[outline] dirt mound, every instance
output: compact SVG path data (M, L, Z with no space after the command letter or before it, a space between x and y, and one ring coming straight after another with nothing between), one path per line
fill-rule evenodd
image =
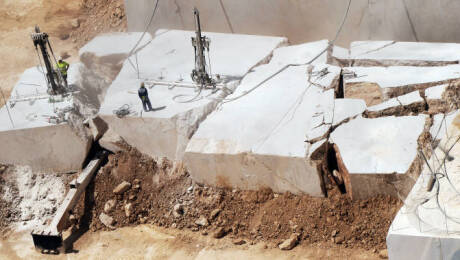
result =
M335 244L345 247L371 249L385 249L385 237L390 224L400 206L398 200L388 197L376 197L368 200L354 201L336 191L329 191L329 198L314 198L306 195L274 194L271 190L247 191L211 188L193 184L188 174L181 165L172 163L166 160L156 161L143 155L130 147L127 152L121 152L110 156L107 165L102 168L95 179L94 188L95 200L92 215L91 227L93 231L112 228L103 225L99 217L106 207L106 214L114 219L113 227L131 226L143 223L151 223L159 226L196 231L217 236L227 235L255 242L265 241L276 245L294 233L299 234L301 243L316 244ZM131 184L127 191L117 195L112 191L125 180ZM115 205L111 210L109 200L115 200Z

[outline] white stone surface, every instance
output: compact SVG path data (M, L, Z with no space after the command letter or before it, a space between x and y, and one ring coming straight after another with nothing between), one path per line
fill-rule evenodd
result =
M366 105L363 99L335 99L334 111L333 124L334 126L341 123L342 122L347 119L363 113L366 109Z
M460 242L459 205L459 198L458 191L460 187L460 178L457 173L460 162L460 146L456 141L460 135L460 129L458 128L459 116L457 115L453 120L453 124L448 127L448 133L443 139L438 147L429 161L431 169L450 178L438 176L437 180L431 191L427 191L427 186L432 174L426 165L409 195L405 201L405 205L401 208L390 227L387 237L387 243L390 259L458 259L460 255L458 246ZM449 155L452 160L446 160L446 164L439 164L446 156L444 152L452 147ZM413 250L413 248L423 248L423 250Z
M413 84L420 84L460 78L460 65L452 65L436 67L397 66L383 67L347 67L346 70L356 73L357 77L344 79L344 83L363 82L370 82L378 84L382 88L392 88L410 85Z
M441 62L458 62L460 59L460 44L454 43L439 43L417 42L405 42L383 41L356 41L351 43L350 48L350 58L356 60L363 59L380 61L384 60L405 61L413 62L414 63L418 61Z
M329 44L328 40L322 40L318 41L289 46L289 48L279 48L275 50L271 63L279 66L289 64L304 64L311 61L315 58L320 54L321 54L318 58L313 61L312 64L322 64L327 63L328 56L329 52Z
M424 100L420 95L419 91L414 91L407 94L397 97L396 96L397 100L402 104L400 105L406 106L415 103L420 102L424 102Z
M151 103L156 111L146 113L142 111L142 105L137 93L141 80L157 80L173 82L191 83L190 73L194 67L194 52L191 39L195 32L174 30L160 30L156 34L154 39L136 55L139 68L139 75L129 62L125 62L118 76L112 83L106 94L106 98L100 109L100 115L114 131L118 133L129 144L137 148L142 152L152 156L164 156L174 159L181 159L189 139L200 123L215 107L220 99L226 96L228 92L205 90L199 93L195 89L177 86L173 87L147 84ZM229 89L233 89L241 78L252 68L258 64L267 61L276 47L286 44L287 39L279 37L267 37L247 35L212 33L202 33L211 39L210 47L211 67L213 74L220 74ZM125 104L129 105L131 113L126 117L121 119L116 117L113 112Z
M333 46L332 56L335 58L343 60L349 59L350 53L348 49L337 46Z
M392 98L382 103L372 106L371 106L366 109L373 112L380 111L390 108L396 107L401 105L397 98Z
M396 173L403 174L408 171L417 154L418 145L417 140L424 128L426 115L421 115L417 116L389 117L370 119L358 117L340 126L330 134L330 142L335 143L338 147L345 166L350 174L387 174Z
M442 96L443 94L446 90L448 86L448 84L442 84L440 85L428 88L425 91L425 97L428 99L442 99Z
M338 84L340 68L323 64L314 65L310 81L316 84L308 82L308 66L297 66L288 68L248 94L241 96L281 67L292 60L296 53L306 51L300 49L309 47L308 44L277 49L272 60L269 64L257 67L245 77L235 92L228 99L239 98L224 104L216 111L209 115L189 142L184 159L192 177L197 181L211 185L236 187L244 189L257 189L263 187L269 187L278 192L288 191L297 193L303 192L316 196L322 196L318 174L315 166L305 158L308 151L309 143L304 143L305 135L326 123L330 124L332 120L334 96L334 84ZM319 72L326 68L328 73L321 78ZM327 127L322 134L326 135Z
M45 98L32 101L22 101L18 102L12 107L8 106L14 126L11 123L8 114L8 109L4 106L0 108L0 131L15 130L37 127L50 126L54 125L47 120L47 117L52 116L56 116L55 109L63 109L73 105L73 100L72 96L58 99L62 102L49 103L49 98ZM47 86L44 75L42 73L37 67L33 67L26 70L22 75L12 91L10 99L31 97L38 96L46 96ZM81 64L72 64L69 69L68 76L69 85L73 85L78 75L78 68Z

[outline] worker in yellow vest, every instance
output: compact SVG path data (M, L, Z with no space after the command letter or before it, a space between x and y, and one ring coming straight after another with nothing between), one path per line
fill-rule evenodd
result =
M58 59L57 68L60 72L65 82L66 87L67 85L67 73L69 66L69 64L60 57Z

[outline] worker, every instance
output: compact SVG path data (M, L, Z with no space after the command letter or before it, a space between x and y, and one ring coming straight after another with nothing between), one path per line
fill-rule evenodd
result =
M145 87L145 86L144 82L141 82L140 87L138 91L138 93L143 105L144 111L148 112L153 110L151 104L151 103L148 96L148 91Z
M60 57L59 56L57 66L64 80L65 85L67 86L67 73L69 66L69 64Z

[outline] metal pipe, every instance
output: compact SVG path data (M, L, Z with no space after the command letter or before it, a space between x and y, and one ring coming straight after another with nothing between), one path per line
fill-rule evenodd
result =
M201 85L193 83L174 82L161 81L149 80L148 79L144 81L146 84L154 86L155 85L171 86L175 87L194 88L201 87ZM226 85L226 84L216 84L216 87L221 87L216 89L219 89L227 86Z

